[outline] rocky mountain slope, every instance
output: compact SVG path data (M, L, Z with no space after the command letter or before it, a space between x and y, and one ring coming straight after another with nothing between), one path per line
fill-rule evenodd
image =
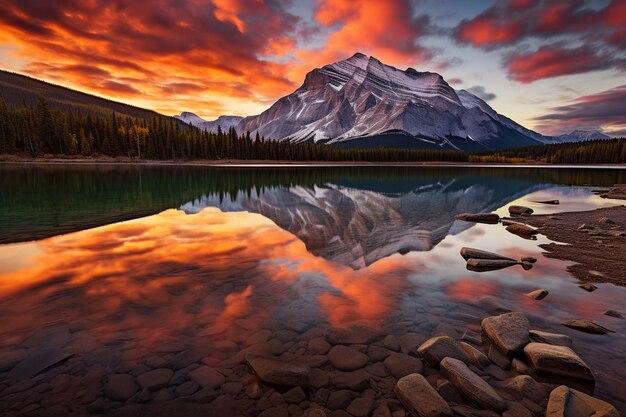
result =
M375 58L358 53L347 59L313 70L306 75L303 85L291 94L282 98L261 114L244 118L236 128L240 131L258 132L263 136L277 140L308 141L346 146L373 146L428 147L472 150L505 148L514 146L535 145L549 141L547 138L520 125L493 110L485 101L465 90L455 90L437 73L419 72L412 68L403 71L380 62Z
M243 118L239 116L221 116L214 120L210 121L205 120L193 113L189 112L183 112L179 115L173 117L202 130L208 131L212 133L216 133L219 126L223 131L227 131L232 127L237 127L240 122Z

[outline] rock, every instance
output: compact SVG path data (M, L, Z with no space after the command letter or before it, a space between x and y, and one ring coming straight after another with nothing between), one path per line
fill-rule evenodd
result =
M449 381L441 379L437 380L436 387L437 391L442 398L449 403L452 402L458 404L463 404L464 401L458 392L452 385Z
M577 229L580 231L584 231L589 230L594 228L593 226L586 224L580 224Z
M531 263L536 263L537 261L537 259L533 257L525 257L521 258L521 261Z
M374 403L374 397L360 397L353 400L350 404L346 410L349 414L355 417L368 417L373 409Z
M512 312L494 316L488 317L482 320L481 327L483 334L489 338L498 348L503 353L510 356L520 352L529 341L529 321L522 312Z
M533 413L521 404L522 403L515 402L509 402L508 408L502 415L502 417L534 417Z
M531 329L529 332L530 337L533 341L555 345L571 347L573 343L571 338L566 335L547 332L536 330Z
M584 320L569 320L562 323L564 326L587 333L594 334L601 334L614 333L614 331L608 329L593 322Z
M553 390L550 394L546 410L546 417L579 417L583 416L604 417L619 417L617 410L610 404L564 385L561 385Z
M368 356L352 348L341 345L335 345L328 353L328 358L332 365L336 368L343 371L352 371L363 367L367 364L369 360Z
M355 394L349 390L340 390L331 392L326 403L326 407L331 410L345 409L350 403Z
M453 417L452 411L448 405L422 375L418 374L410 374L400 379L395 386L394 391L397 397L407 409L419 417Z
M306 400L306 395L302 389L301 387L295 387L290 390L286 392L282 395L286 403L291 404L298 404L303 401Z
M508 226L507 225L506 230L511 233L525 238L529 238L539 233L538 231L531 227L526 225L520 224L512 224Z
M616 318L623 319L623 315L620 313L614 310L607 310L604 314L604 315Z
M308 349L315 354L319 354L324 355L330 350L331 346L323 337L316 337L318 338L311 339L308 344Z
M449 357L461 360L466 363L470 363L470 358L458 342L454 339L448 336L440 336L429 339L420 346L417 351L428 363L434 366L438 366L442 359L446 357Z
M66 360L72 356L72 354L60 349L52 348L38 348L29 351L28 355L22 360L10 371L9 376L16 380L20 380L34 377L43 371L56 365Z
M160 369L156 369L146 372L142 374L137 377L137 382L141 388L146 388L150 390L156 390L161 388L167 386L172 377L174 373L171 369L162 368Z
M476 272L485 272L497 270L502 269L513 266L519 264L519 262L512 260L505 260L478 259L471 258L466 262L466 269Z
M495 411L501 413L506 409L507 405L506 401L501 398L490 385L469 369L466 364L457 359L451 358L444 358L440 364L442 370L454 387L458 389L463 395L482 407L494 410Z
M547 200L543 201L535 201L535 203L544 204L554 205L558 205L560 204L559 200Z
M455 219L469 222L473 222L489 224L497 224L500 219L499 215L494 213L475 213L477 214L469 213L462 213L455 216Z
M188 373L190 378L204 388L208 387L214 389L219 388L225 381L225 377L220 373L214 369L210 367L206 366L201 366Z
M400 344L397 338L393 335L387 335L383 340L383 345L388 349L396 352L400 351Z
M603 218L598 219L598 223L603 224L615 224L615 222L610 219L606 217L601 217Z
M541 384L534 380L531 376L525 375L519 375L504 382L503 387L509 394L513 395L516 399L520 400L525 397L537 403L539 403L545 399L548 394L548 390Z
M240 382L226 382L222 387L223 391L227 394L229 394L232 396L236 396L241 392L243 388L243 384Z
M569 347L545 344L532 342L525 346L524 352L532 368L536 370L541 375L555 375L570 378L580 379L588 381L596 381L588 365Z
M524 362L517 358L513 358L511 362L511 369L514 371L519 374L527 375L531 375L532 373L532 369Z
M461 405L452 407L455 414L464 417L499 417L499 415L493 411L489 410L478 410L474 408L467 405Z
M590 283L583 283L579 285L579 287L589 292L592 292L596 290L597 288L596 286Z
M105 395L112 400L125 401L134 395L139 389L133 377L128 374L113 374L106 376L104 381Z
M258 417L289 417L289 413L287 407L272 407L270 408L265 410L258 415Z
M387 357L384 362L385 367L394 378L399 379L409 374L416 373L422 373L423 369L423 365L421 360L417 358L401 353L397 353L393 352Z
M305 410L302 416L303 417L327 417L327 415L325 411L319 408L310 408L306 410Z
M349 372L342 372L338 371L332 374L330 378L330 384L337 388L342 389L348 389L356 391L361 391L366 388L369 384L369 374L365 370L361 369L360 370Z
M374 345L369 345L371 346L368 346L367 354L371 362L379 362L383 360L389 356L391 352L387 349L386 348Z
M499 260L505 260L517 262L515 261L517 260L495 253L481 250L467 247L462 247L460 251L461 256L466 260L473 259Z
M198 384L192 381L188 381L176 387L176 393L180 396L189 396L196 392L200 388Z
M538 289L536 290L525 294L527 295L527 296L536 300L541 300L545 298L549 293L546 289Z
M534 210L528 207L516 205L511 205L513 206L509 206L508 210L511 215L528 215L533 214Z
M400 346L400 352L407 354L414 353L415 349L424 342L426 338L421 335L417 333L411 333L407 333L402 335L398 337L398 339Z
M486 355L482 352L465 342L460 342L461 347L469 357L471 362L480 367L484 367L490 364L490 361Z
M267 383L286 386L307 386L311 371L309 367L288 363L272 358L251 354L247 354L245 359L257 376L262 380Z
M326 332L326 340L332 344L368 344L378 337L380 326L378 323L370 321L363 320L344 324L330 328Z

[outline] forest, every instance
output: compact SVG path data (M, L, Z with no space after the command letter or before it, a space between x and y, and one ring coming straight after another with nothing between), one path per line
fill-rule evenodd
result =
M573 164L626 163L626 140L618 139L536 146L470 154L461 151L447 150L378 148L358 149L341 149L326 145L306 144L273 141L259 136L251 137L249 132L238 133L232 128L226 132L209 133L184 124L173 118L159 115L149 118L137 118L112 112L108 114L53 108L43 98L39 98L35 105L16 107L0 99L0 155L8 155L32 157L96 157L103 156L158 160L218 160L223 159L297 161L375 161L419 162L426 161L500 163L521 162L569 163Z

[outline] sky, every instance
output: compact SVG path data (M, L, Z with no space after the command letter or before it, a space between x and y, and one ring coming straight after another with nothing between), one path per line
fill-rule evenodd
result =
M439 72L455 89L467 89L485 99L497 111L542 134L561 134L577 129L597 129L613 136L626 135L626 0L572 0L568 1L516 0L155 0L144 2L133 0L3 0L0 16L0 68L172 115L188 110L210 120L224 114L245 116L261 113L277 99L300 87L308 71L362 52L397 68Z

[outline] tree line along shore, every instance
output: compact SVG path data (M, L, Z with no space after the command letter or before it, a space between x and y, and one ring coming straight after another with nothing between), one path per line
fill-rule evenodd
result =
M69 158L79 158L118 157L148 160L245 160L353 162L425 162L430 161L464 163L522 163L527 162L565 164L618 164L626 162L626 138L513 148L504 150L469 153L455 150L382 148L346 149L325 145L273 141L258 135L252 137L249 132L240 134L233 129L213 133L199 130L170 117L158 116L148 119L120 115L116 113L105 114L53 108L42 98L33 106L14 107L0 98L0 160L11 160L10 156L50 159L54 157Z

